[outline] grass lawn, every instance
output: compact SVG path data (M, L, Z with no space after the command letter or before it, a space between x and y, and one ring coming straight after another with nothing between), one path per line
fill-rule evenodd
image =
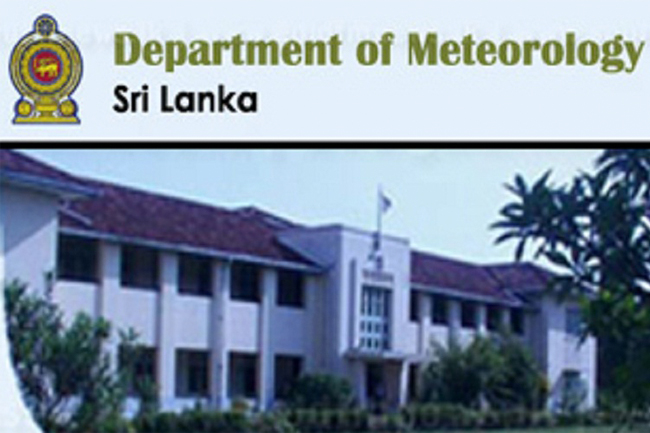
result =
M542 428L513 429L495 430L465 430L443 431L439 431L435 433L612 433L615 427L609 426L606 427L600 426L598 427L564 427ZM640 428L636 430L625 430L621 433L639 433L643 431Z

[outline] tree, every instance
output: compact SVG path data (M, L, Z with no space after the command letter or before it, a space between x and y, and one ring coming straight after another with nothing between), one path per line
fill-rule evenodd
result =
M300 377L291 389L287 398L287 403L289 407L300 409L342 409L351 407L354 401L351 384L346 380L335 376L324 374L312 374Z
M489 375L485 387L485 398L493 409L500 409L526 408L531 410L544 408L548 394L548 387L546 379L529 350L511 334L505 333L492 340L491 350L497 361L492 363L493 372Z
M453 338L447 347L434 341L434 359L424 368L419 393L420 402L428 402L457 404L471 408L479 408L485 404L494 409L537 408L544 403L545 397L543 391L543 377L531 354L522 344L509 334L504 333L490 338L477 336L468 347L464 348Z
M87 432L104 423L114 423L120 416L123 401L126 396L123 378L115 372L108 355L101 349L110 336L111 324L103 319L94 319L84 314L78 314L68 328L64 325L61 312L55 305L40 297L29 294L25 285L15 281L6 286L5 291L9 338L13 363L17 373L25 401L37 421L46 432Z
M433 346L434 358L425 368L422 375L422 381L419 393L419 399L423 402L447 403L458 404L468 407L478 407L480 403L480 396L487 372L492 370L491 365L494 361L491 350L484 344L483 340L476 340L465 350L456 340L452 339L446 347L434 341Z
M583 340L589 333L598 338L599 345L616 350L617 363L612 366L611 379L615 392L629 411L650 409L650 288L650 150L606 150L596 161L594 173L580 173L568 184L558 186L550 182L550 171L529 185L519 174L507 188L515 195L514 200L501 209L501 219L493 226L502 232L496 242L517 241L515 256L518 261L527 249L531 248L535 258L544 258L558 267L558 275L549 286L549 290L563 298L570 296L580 301L584 320Z

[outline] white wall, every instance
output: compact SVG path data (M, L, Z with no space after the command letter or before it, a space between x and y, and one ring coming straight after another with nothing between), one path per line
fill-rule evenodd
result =
M73 320L76 314L82 312L93 317L97 317L98 288L98 284L89 283L66 281L58 281L54 286L52 294L52 300L59 305L63 307L64 321L67 325Z
M0 187L0 283L17 276L39 289L38 284L42 284L42 273L24 268L28 265L35 269L40 269L37 262L28 261L21 263L28 256L26 250L33 248L38 249L39 243L44 247L43 256L46 270L52 262L51 248L54 248L53 243L47 244L46 239L50 238L49 227L53 224L48 218L48 203L54 206L56 201L39 195L36 200L41 202L42 206L35 206L38 214L36 218L25 217L27 221L21 228L11 226L18 223L23 212L31 208L30 204L25 202L30 194L25 191L15 190L3 183ZM10 361L10 353L6 330L4 290L0 290L0 389L2 389L2 404L0 404L0 433L20 432L29 433L38 433L40 430L23 402L17 379ZM25 242L30 245L25 251L20 242ZM29 233L30 227L35 232ZM15 270L19 264L23 265Z
M6 280L10 281L16 278L28 284L30 288L38 293L44 293L46 273L55 271L56 244L58 225L57 213L58 205L58 199L52 195L48 195L29 189L11 186L3 183L0 189L0 218L3 222L5 229L4 237L5 275Z
M596 340L590 336L581 346L576 337L566 333L566 313L568 308L578 308L575 303L570 302L559 304L552 295L546 295L541 301L541 308L547 325L546 332L546 371L551 390L550 408L555 409L560 397L563 384L562 379L563 371L572 370L580 371L581 377L587 385L588 393L585 403L585 407L594 407L596 400Z
M211 347L210 336L210 329L212 320L211 309L211 299L197 296L179 295L176 300L176 305L174 309L176 329L175 340L177 345L186 349L207 350Z

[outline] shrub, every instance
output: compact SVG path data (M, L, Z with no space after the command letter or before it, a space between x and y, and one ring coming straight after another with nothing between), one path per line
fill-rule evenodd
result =
M467 408L480 408L482 401L487 401L491 408L502 410L524 407L534 409L543 407L546 401L548 392L548 384L528 350L517 340L509 334L504 333L494 338L477 337L468 347L464 348L457 342L452 340L447 347L434 343L434 360L425 367L421 379L418 400L423 403L442 403L457 404Z
M287 400L287 404L290 408L303 409L346 409L352 407L354 400L351 386L347 380L335 376L324 374L316 374L314 375L305 375L298 379L290 391Z
M481 373L487 371L483 364L482 357L476 356L478 351L463 349L458 342L452 340L447 348L435 342L434 343L435 360L424 368L421 382L419 400L424 403L445 403L460 404L467 407L478 406L481 389Z
M547 412L535 412L531 414L531 426L533 427L544 428L553 426L553 417Z
M277 413L275 414L261 414L254 419L252 423L252 431L259 433L298 433L298 431L290 421L286 415Z
M294 410L289 412L288 418L291 423L301 432L306 433L317 431L320 425L319 420L319 415L318 411L312 409L300 410Z
M483 392L491 408L505 410L515 409L524 407L531 410L544 408L548 395L548 382L541 372L530 351L509 333L503 333L496 338L489 340L491 347L488 351L492 351L493 361L487 365L488 369L484 385Z
M370 431L380 433L399 433L404 432L408 430L405 423L403 418L397 414L388 414L376 417L375 417L370 425Z
M366 432L370 429L369 422L369 416L367 412L359 410L327 410L305 409L299 409L297 410L291 410L286 413L286 418L296 429L302 433L319 432Z
M242 398L234 398L231 404L231 409L233 412L244 413L248 413L251 409L249 402L246 399Z
M503 428L502 419L499 413L495 411L487 411L483 414L481 423L483 428L490 429L494 429Z
M251 431L251 424L244 414L232 412L213 412L195 409L178 413L159 413L154 415L144 416L134 421L136 429L139 433L176 433L181 432L204 433L242 433Z
M96 319L82 313L77 314L70 325L64 324L62 311L53 303L46 299L29 293L25 284L14 281L4 287L5 292L8 336L11 348L11 355L25 401L39 425L46 431L63 431L75 433L84 433L96 427L106 425L109 429L122 430L119 420L121 407L126 395L126 389L119 374L115 374L111 359L101 348L111 337L111 324L102 318Z
M96 425L95 428L99 431L103 433L136 433L136 429L134 425L130 422L126 420L119 416L113 416Z
M588 412L574 415L560 414L555 415L542 411L531 411L523 408L504 410L487 410L481 411L465 408L459 405L439 404L428 404L426 405L413 405L403 408L401 412L402 425L414 431L467 430L481 429L486 430L523 429L532 427L539 428L553 427L557 424L563 426L586 425L604 425L604 415L597 412Z

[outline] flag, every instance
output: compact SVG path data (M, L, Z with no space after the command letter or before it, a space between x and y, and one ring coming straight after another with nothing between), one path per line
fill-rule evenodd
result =
M391 200L384 194L383 190L380 190L379 193L380 207L382 214L387 212L390 208L392 204Z

